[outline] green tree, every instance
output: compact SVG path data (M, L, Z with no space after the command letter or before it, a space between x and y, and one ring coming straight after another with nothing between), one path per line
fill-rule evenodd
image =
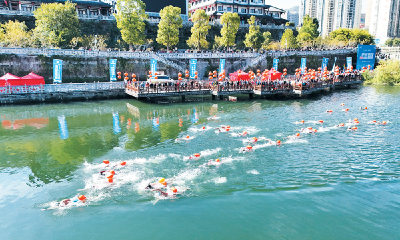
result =
M208 47L208 43L206 39L206 37L208 33L208 31L211 27L209 24L209 18L205 11L201 9L197 9L199 10L196 10L192 17L193 26L191 29L191 37L187 40L187 44L190 46L199 50L202 48L206 48Z
M120 30L122 39L129 44L130 49L132 49L132 45L142 45L145 41L145 21L148 17L145 12L146 5L142 1L138 0L117 0L117 13L115 16L117 22L117 26Z
M231 46L235 44L236 35L238 31L240 24L240 18L238 14L236 13L225 12L220 18L220 22L223 26L221 30L221 38L220 40L223 46L227 47Z
M319 36L318 27L319 29L319 23L317 19L316 18L312 18L308 15L307 15L303 17L303 24L299 31L299 33L297 37L297 41L301 43L314 40L315 39Z
M264 41L264 39L263 35L260 31L260 26L256 26L255 21L255 16L251 16L249 20L248 18L249 28L249 33L247 33L245 39L244 43L246 47L249 47L253 49L260 49Z
M396 85L400 84L400 61L398 60L388 60L384 61L380 61L379 64L374 71L374 75L372 79L369 83L381 85Z
M64 3L55 3L43 4L37 9L33 12L36 20L36 28L34 29L35 35L39 40L42 46L50 47L49 46L65 47L69 45L71 40L75 37L78 37L80 34L79 27L79 23L78 16L76 10L76 4L75 4L68 1Z
M282 48L291 48L293 49L298 48L296 37L294 35L292 30L290 29L286 29L283 34L281 38L281 43L280 43Z
M166 46L168 52L170 47L176 45L179 41L179 28L182 28L182 23L183 21L180 15L181 11L180 7L174 7L170 5L164 8L160 11L160 15L161 19L158 27L159 27L156 41L160 44Z
M399 38L395 38L393 41L393 46L397 46L395 47L400 46L400 39Z
M385 41L385 45L389 47L393 46L393 39L388 39Z
M33 33L28 32L27 25L26 27L25 22L19 22L17 19L14 23L14 21L9 20L6 24L1 24L0 35L1 42L5 45L9 47L25 47L29 45L29 39L31 38L32 34Z
M374 40L373 37L367 30L363 29L353 29L351 32L351 40L357 42L355 43L360 44L369 45L374 44Z
M262 48L264 49L268 49L269 46L273 40L272 34L268 31L267 31L263 33L264 43L263 41Z
M330 39L335 40L346 42L347 42L351 39L352 35L352 31L350 29L346 29L340 28L336 30L331 32L329 35Z

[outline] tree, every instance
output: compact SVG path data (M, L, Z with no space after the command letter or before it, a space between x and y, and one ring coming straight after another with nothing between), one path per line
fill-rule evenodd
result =
M389 47L393 46L393 39L388 39L385 41L385 45Z
M374 44L374 40L373 37L367 30L363 29L353 29L351 32L351 40L355 41L357 44L361 44L368 45Z
M209 18L205 11L201 9L197 9L192 17L193 26L191 29L191 37L187 40L187 44L192 47L196 48L199 50L202 48L206 48L208 47L208 43L206 39L206 37L208 33L208 31L211 27L209 24Z
M263 41L262 47L263 49L267 49L271 42L273 42L273 39L272 34L268 31L267 31L263 33L264 43Z
M260 26L256 26L255 21L255 16L251 16L249 20L248 18L249 28L249 33L246 34L246 37L244 43L246 47L249 47L253 49L260 49L264 41L264 39L263 35L260 31Z
M316 18L312 18L308 15L307 15L303 17L303 24L299 31L299 33L297 37L297 41L301 43L308 41L311 41L315 39L319 36L318 27L319 29L319 23L317 19Z
M340 28L336 30L331 32L329 35L329 37L333 40L335 40L347 42L351 39L352 35L352 33L350 29L346 29Z
M30 39L32 35L31 33L27 31L27 27L24 22L19 22L17 19L14 23L14 21L9 20L6 24L1 24L0 35L0 41L9 47L25 47L29 45L29 39Z
M297 43L296 38L294 35L292 30L290 29L286 29L283 34L281 38L281 43L280 43L282 48L296 48L298 47Z
M400 84L400 61L398 60L388 60L384 61L380 61L378 66L377 67L374 71L374 76L372 80L370 82L374 84L379 84L396 85Z
M43 4L37 9L33 12L36 19L36 28L34 29L35 35L39 40L42 46L50 47L49 46L65 47L69 45L71 40L75 37L78 37L80 34L79 27L79 23L78 16L76 10L76 4L75 4L68 1L64 3L55 3Z
M400 46L400 39L399 38L395 38L393 41L393 46Z
M132 45L142 45L145 41L145 33L144 35L145 27L145 21L148 17L145 12L146 5L142 1L138 0L117 0L117 13L115 16L117 22L117 26L121 32L121 36L124 41L129 44L130 49L132 49Z
M161 19L158 27L159 27L156 41L161 44L167 47L167 51L169 51L169 47L176 45L179 41L179 28L182 28L182 23L183 21L180 15L181 11L180 7L174 7L170 5L164 8L160 11L160 15Z
M238 14L236 13L225 12L220 18L220 22L223 26L221 30L221 37L220 41L223 46L227 47L231 46L235 44L236 35L240 25L240 18Z

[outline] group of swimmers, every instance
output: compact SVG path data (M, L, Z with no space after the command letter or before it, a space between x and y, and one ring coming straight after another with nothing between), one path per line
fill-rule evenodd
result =
M144 189L158 192L159 196L166 198L176 198L177 195L183 193L186 189L179 191L177 187L173 185L173 179L166 180L165 178L161 178L158 182L150 183ZM64 199L58 202L53 202L48 209L41 209L44 210L60 208L72 205L78 205L82 203L86 203L87 199L85 195L81 195L68 199ZM104 170L100 171L99 174L105 177L107 182L111 184L113 183L116 172L110 168L125 166L127 162L122 162L111 167L109 160L103 160ZM261 141L266 142L271 145L281 145L281 140L273 141L269 139L253 137L245 141L248 145L240 150L242 152L248 152L253 150L253 145ZM359 120L356 118L347 122L352 126L348 126L348 131L356 131ZM219 166L221 163L220 158L215 160L209 160L200 166ZM319 131L311 127L301 128L300 132L308 134L315 133ZM232 128L228 125L215 128L220 132L229 132ZM379 122L379 121L374 120L367 123L369 124L386 125L386 121ZM197 160L201 157L199 153L197 153L188 158L192 160ZM295 133L297 134L285 137L289 139L300 137L300 133ZM245 137L249 134L245 131L241 133L237 134L237 136ZM340 123L334 126L337 127L345 127L345 123ZM207 119L212 120L220 119L216 115ZM194 139L188 135L184 139L185 140ZM301 120L299 124L305 124L305 120ZM367 107L361 107L360 110L367 110ZM317 123L321 124L324 122L320 119ZM204 126L199 130L207 130ZM327 110L328 113L332 113L332 110ZM342 102L341 106L345 106ZM347 108L345 111L349 111Z

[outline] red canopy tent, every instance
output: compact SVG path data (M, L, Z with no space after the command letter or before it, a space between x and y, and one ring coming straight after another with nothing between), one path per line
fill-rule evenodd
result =
M27 75L21 78L21 85L38 85L42 84L43 85L45 84L44 77L38 75L32 72Z
M266 73L266 79L269 80L267 79L273 80L277 80L281 78L282 74L281 72L275 71L275 74L274 71L270 70L270 71Z
M237 70L236 72L232 73L229 74L229 76L230 80L234 81L245 80L250 80L250 77L248 73L244 72L242 72L239 74Z
M13 86L16 85L21 85L20 77L13 75L9 73L8 73L1 77L0 78L0 86L4 86L8 85L8 84Z

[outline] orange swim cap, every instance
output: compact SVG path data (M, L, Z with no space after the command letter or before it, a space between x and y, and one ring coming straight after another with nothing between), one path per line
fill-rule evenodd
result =
M358 118L354 118L354 121L358 121Z
M351 129L356 130L358 128L355 126Z
M171 191L175 193L177 192L177 189L174 187L173 188L172 186Z
M161 183L162 185L166 186L167 184L167 182L165 181Z
M249 150L253 149L252 148L252 146L247 146L246 148Z
M115 171L114 170L110 170L110 173L113 175L115 175Z
M349 111L348 107L347 109L346 107L345 111Z
M383 121L382 124L386 124L386 121Z
M103 163L108 164L109 164L109 160L103 160Z
M199 153L195 153L194 156L196 157L200 157L200 154Z
M113 179L112 178L108 178L108 182L111 183L113 182Z
M323 120L319 120L319 123L323 123Z
M186 138L190 138L188 134L186 137Z
M203 129L205 129L204 125L202 128Z
M253 140L255 141L259 140L255 137L253 137Z
M82 201L86 199L86 196L85 195L81 195L77 198Z
M280 145L281 143L281 141L279 140L277 140L277 144Z
M299 135L300 137L300 133L296 133L297 138Z
M301 120L301 123L304 123L304 120Z
M125 160L124 162L121 162L122 167L123 166L126 165L126 164Z
M344 126L344 124L342 123L340 123L339 126Z
M371 122L375 123L378 121L374 120Z
M112 179L114 175L112 174L107 177L108 179Z
M220 160L218 159L216 159L216 162L220 162Z

